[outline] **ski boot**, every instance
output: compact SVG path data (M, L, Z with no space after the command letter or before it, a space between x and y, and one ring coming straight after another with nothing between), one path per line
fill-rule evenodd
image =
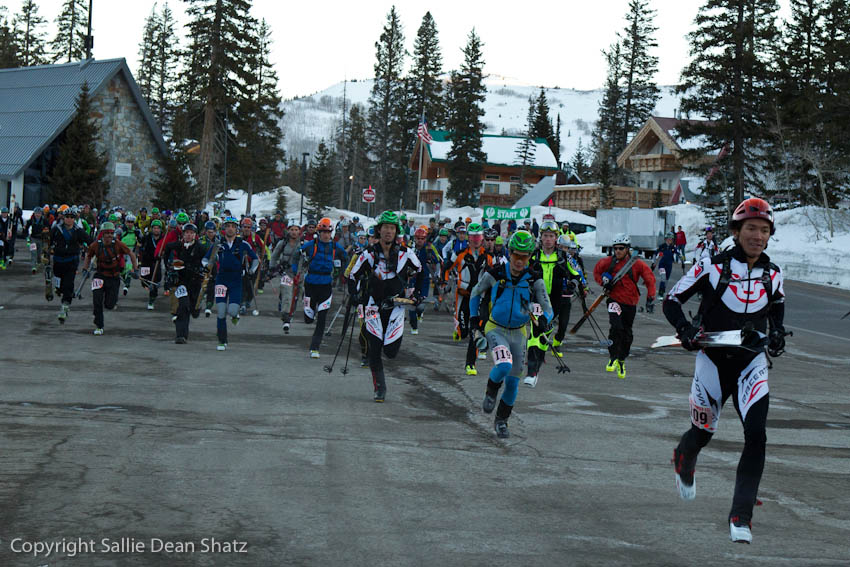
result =
M226 342L224 343L219 343L216 348L217 351L225 351L227 347L227 343Z
M498 438L502 439L506 439L510 436L507 424L507 421L512 411L513 406L509 406L502 400L500 400L494 422L494 429Z
M360 365L361 368L365 368L369 367L369 362L367 357L366 356L362 356L361 358Z
M615 372L617 369L617 360L612 358L613 359L610 359L605 369L608 372Z
M617 360L616 363L616 367L617 375L619 379L625 379L626 377L625 364L624 360Z
M684 454L676 447L671 461L674 465L676 485L680 498L687 501L693 500L696 494L694 468L695 470L695 461L686 462Z
M312 359L316 359L320 358L320 354L318 350L311 350L310 353L310 358Z
M147 310L154 310L154 306L153 302L148 302L147 306Z
M100 336L104 334L104 329L102 328L97 328L93 331L93 335Z
M413 328L412 330L411 328L411 335L418 335L419 333L418 329Z
M478 374L476 369L475 366L469 365L468 364L465 368L466 374L469 375L474 376Z
M492 413L496 406L498 393L501 386L501 381L499 384L488 379L488 382L486 387L484 399L482 404L482 408L485 413Z
M538 378L536 374L534 375L528 375L523 381L524 384L528 386L533 388L536 387L537 382Z
M175 340L175 344L185 344L187 343L187 339L184 337L177 337Z
M258 316L260 313L258 309L256 307L252 312L252 316Z
M60 324L64 324L67 318L69 313L70 307L69 305L63 303L57 316L58 320Z
M283 330L284 334L289 334L290 330L290 323L288 322L284 322L282 325Z
M751 523L746 521L741 520L738 516L734 516L729 519L730 525L730 540L733 542L750 544L752 540Z

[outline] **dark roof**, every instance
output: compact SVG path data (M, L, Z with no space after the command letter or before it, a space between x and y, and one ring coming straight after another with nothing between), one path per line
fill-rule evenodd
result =
M0 179L14 179L68 126L75 114L75 103L83 83L88 83L91 96L96 95L118 73L122 73L162 153L167 155L167 149L161 133L124 59L99 60L90 60L67 64L26 67L11 69L0 69Z

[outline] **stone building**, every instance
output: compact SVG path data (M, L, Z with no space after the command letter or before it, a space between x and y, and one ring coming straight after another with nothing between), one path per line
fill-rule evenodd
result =
M161 160L168 152L160 130L123 58L99 61L91 59L81 62L0 70L0 204L7 205L12 194L23 209L30 209L48 202L62 202L61 196L50 194L49 177L63 133L75 115L75 102L84 83L88 84L91 101L91 118L99 126L99 138L96 142L97 151L104 152L108 160L107 172L108 192L101 201L133 208L149 204L153 195L151 184L163 172Z

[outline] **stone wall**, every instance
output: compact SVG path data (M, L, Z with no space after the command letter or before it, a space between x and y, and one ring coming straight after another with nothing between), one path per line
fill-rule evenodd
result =
M161 152L123 74L118 72L103 89L92 98L92 108L91 117L96 120L100 130L100 137L96 145L99 152L105 151L108 158L107 175L110 187L105 199L112 205L119 205L136 210L142 206L150 207L154 192L150 184L158 178L163 171L160 162ZM130 177L116 176L116 163L130 163L132 168Z

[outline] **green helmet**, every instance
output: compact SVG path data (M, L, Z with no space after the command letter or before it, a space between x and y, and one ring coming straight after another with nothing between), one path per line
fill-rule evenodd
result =
M509 250L524 254L531 254L535 248L535 240L531 233L521 230L514 233L509 242L508 245Z
M467 234L471 236L474 235L483 234L483 228L481 224L477 223L470 223L467 228Z
M189 222L190 219L188 215L184 212L179 212L176 217L176 221L179 223L185 223Z
M497 245L503 245L504 241L502 237L501 236L497 236L495 239L494 243Z
M159 214L160 212L160 211L157 207L153 207L151 210L151 214Z
M554 221L550 220L546 220L541 224L539 231L540 233L547 232L552 232L557 234L560 232L557 225Z
M113 233L115 229L115 225L111 222L107 221L102 224L100 228L101 231L113 231Z
M376 230L380 230L381 225L386 224L391 224L397 227L397 233L401 231L399 220L399 216L393 211L387 210L382 213L378 219L376 225Z
M447 236L449 235L449 231L446 229L444 228L439 230L439 236Z
M111 223L117 222L118 220L118 218L116 214L113 213L108 216L108 221ZM114 230L114 225L113 228Z
M163 224L161 220L157 219L155 219L150 223L150 227L152 228L154 227L158 227L163 228Z

